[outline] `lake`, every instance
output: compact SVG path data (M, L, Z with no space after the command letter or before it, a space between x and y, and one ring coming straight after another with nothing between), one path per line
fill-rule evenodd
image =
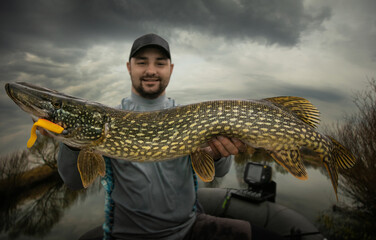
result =
M52 179L30 190L13 197L7 203L2 205L0 216L2 222L0 226L1 232L0 239L50 239L76 239L87 231L102 224L104 220L104 191L98 180L85 191L72 191L66 188L56 174ZM330 180L323 172L324 168L306 164L309 179L305 181L297 179L287 172L280 166L270 160L265 154L256 152L250 161L263 161L273 168L273 179L277 184L277 191L276 202L298 211L314 223L321 212L331 208L337 202ZM217 178L211 183L199 182L199 187L242 188L248 187L243 181L243 175L245 164L233 161L230 171L224 178Z

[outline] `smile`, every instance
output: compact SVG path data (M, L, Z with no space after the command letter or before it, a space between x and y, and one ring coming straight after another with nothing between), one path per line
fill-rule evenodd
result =
M148 82L156 82L161 80L158 78L143 78L140 80Z

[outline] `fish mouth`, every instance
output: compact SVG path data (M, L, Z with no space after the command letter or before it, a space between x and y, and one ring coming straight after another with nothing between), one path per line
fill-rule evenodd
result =
M12 94L12 89L11 84L7 83L5 85L5 89L8 96L19 106L23 109L27 108L26 107L19 99ZM43 119L47 117L47 115L40 111L36 108L34 108L34 113L39 112L37 113L41 113L37 115L30 113L30 115L33 121L35 122L39 120L40 118L44 118Z
M29 113L34 121L37 121L39 118L48 119L49 115L48 110L44 109L41 105L42 99L36 94L31 90L27 83L5 83L5 90L8 96L24 111Z
M10 84L8 83L5 84L5 89L8 96L12 99L13 99L10 88Z

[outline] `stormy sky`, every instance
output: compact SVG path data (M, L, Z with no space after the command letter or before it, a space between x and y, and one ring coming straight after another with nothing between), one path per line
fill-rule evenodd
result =
M58 90L68 94L114 106L130 93L130 80L125 66L133 40L146 33L157 33L169 42L175 67L167 94L181 104L191 103L211 99L254 99L282 95L293 95L307 98L319 108L323 124L330 124L342 120L344 114L354 114L356 110L353 100L355 93L366 89L368 80L376 76L376 0L334 0L330 1L318 0L192 0L188 1L176 0L157 1L153 0L101 0L71 0L67 1L45 0L34 1L6 0L0 2L0 75L1 87L0 108L1 120L0 124L1 136L0 143L1 155L25 147L32 124L31 119L10 100L3 89L6 82L25 81Z

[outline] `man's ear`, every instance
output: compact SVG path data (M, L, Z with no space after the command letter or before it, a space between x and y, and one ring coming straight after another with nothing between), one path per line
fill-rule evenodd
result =
M126 63L129 74L131 70L131 62L130 64L131 59L130 61Z
M170 65L170 75L171 75L173 71L174 65L172 62Z

